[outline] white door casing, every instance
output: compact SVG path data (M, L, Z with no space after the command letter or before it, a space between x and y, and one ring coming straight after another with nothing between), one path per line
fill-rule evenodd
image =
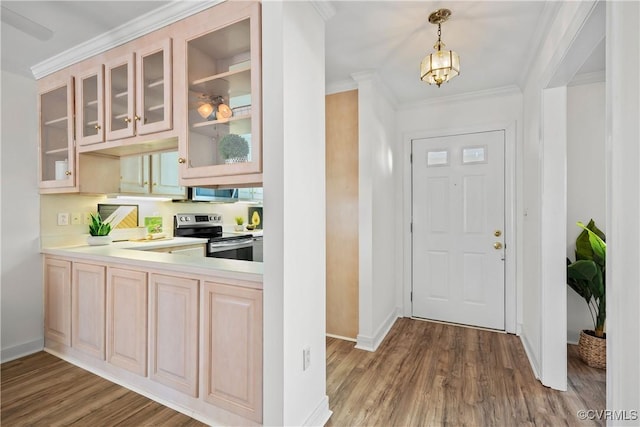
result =
M412 289L413 293L412 316L505 330L505 268L504 264L505 246L505 131L491 131L412 140Z

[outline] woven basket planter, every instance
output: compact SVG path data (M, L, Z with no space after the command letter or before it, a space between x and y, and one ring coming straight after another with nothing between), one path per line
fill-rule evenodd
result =
M606 333L604 338L599 338L593 335L591 335L584 329L580 334L578 349L579 354L582 360L588 365L595 368L606 369Z

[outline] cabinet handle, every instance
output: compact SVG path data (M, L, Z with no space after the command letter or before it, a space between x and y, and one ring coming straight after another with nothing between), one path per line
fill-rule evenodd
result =
M141 120L140 116L136 115L135 114L134 119L135 121L139 121Z
M66 170L65 175L68 176L72 175L72 172L71 171L67 171Z
M101 126L97 124L93 127L97 130L100 130L101 128Z
M153 185L153 186L157 186L158 184L154 182Z
M148 181L144 181L143 185L148 185Z
M186 163L186 159L181 157L179 159L178 157L178 162L179 164L183 164Z
M127 123L131 123L132 120L130 119L132 118L126 117L125 116L124 121Z

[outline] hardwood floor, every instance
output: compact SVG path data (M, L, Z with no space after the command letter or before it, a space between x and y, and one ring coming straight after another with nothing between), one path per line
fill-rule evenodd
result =
M575 346L569 346L569 390L565 392L554 391L543 386L535 379L519 338L515 336L480 330L402 318L397 320L390 333L375 353L355 349L353 343L332 338L327 338L327 393L333 414L327 426L464 426L602 425L598 422L578 420L577 413L580 409L605 409L605 371L590 368L578 359Z
M353 343L332 338L327 339L327 392L333 414L327 426L466 426L602 425L596 422L581 422L575 414L581 409L605 409L605 371L590 368L579 360L575 346L568 346L569 391L562 393L543 387L534 377L519 339L517 336L403 318L398 320L385 340L375 353L355 349ZM205 426L199 422L46 353L39 353L1 365L1 401L0 424L10 426Z
M173 410L44 352L40 352L1 365L1 402L0 423L4 426L182 426L189 427L206 425Z

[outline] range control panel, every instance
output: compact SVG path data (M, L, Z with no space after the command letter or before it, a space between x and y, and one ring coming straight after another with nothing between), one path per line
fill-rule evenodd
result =
M180 227L188 226L193 227L194 225L201 226L222 225L223 219L221 214L214 213L212 214L179 214L175 215L175 226Z

